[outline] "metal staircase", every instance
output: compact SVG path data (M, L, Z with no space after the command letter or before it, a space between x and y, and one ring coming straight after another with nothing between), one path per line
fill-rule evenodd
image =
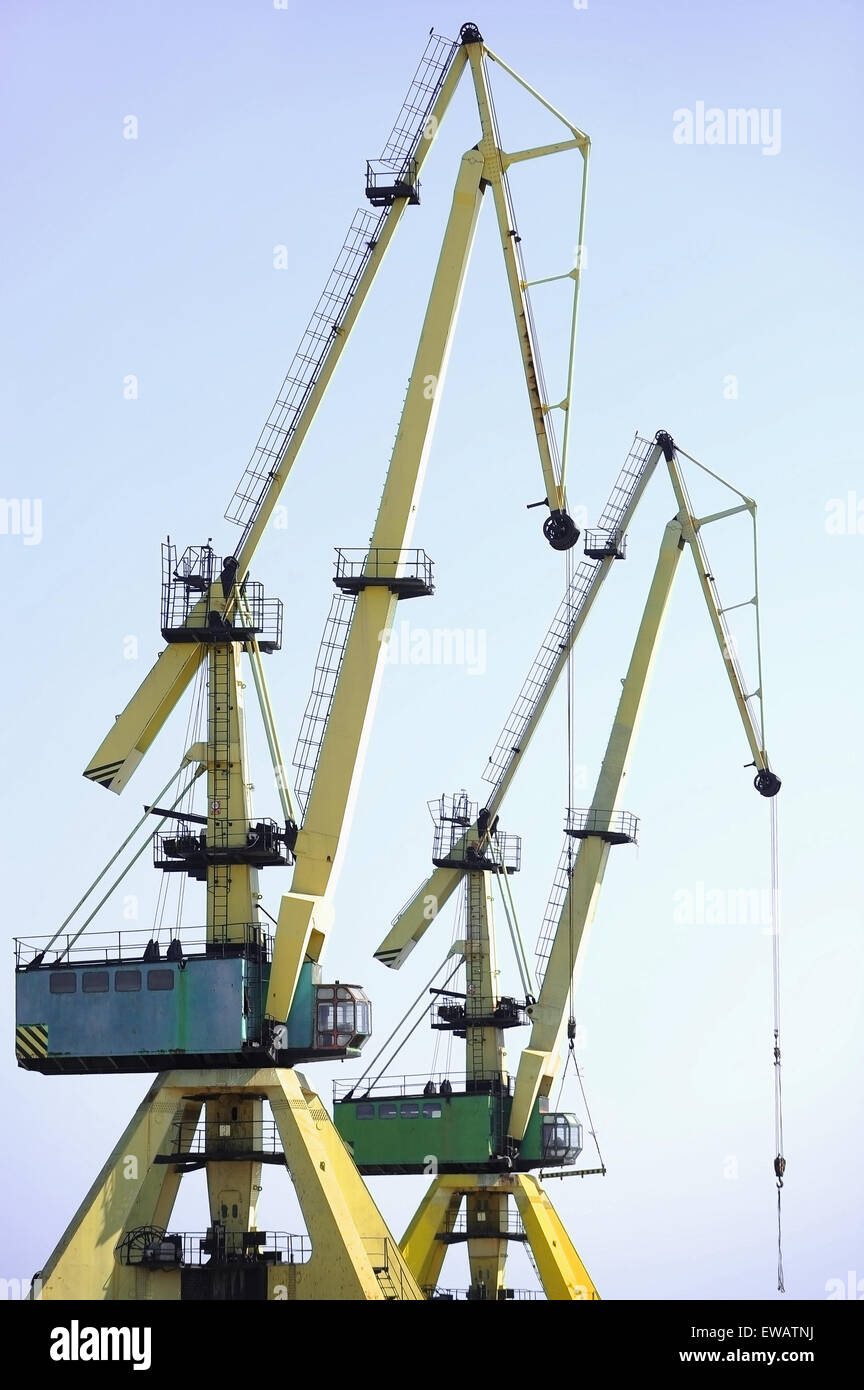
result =
M406 1280L402 1261L397 1250L388 1237L364 1237L363 1242L385 1301L417 1301L418 1295L415 1287Z
M339 592L333 597L316 661L312 687L304 713L293 759L293 765L296 771L295 794L303 815L305 814L341 667L356 602L356 595Z
M585 617L612 559L602 561L584 560L577 566L569 586L537 654L481 777L494 788L488 802L494 801L514 759L520 754L526 731L551 692L557 673L569 650L575 630ZM653 441L642 439L637 434L602 513L597 529L617 536L624 530L654 466L659 449Z
M239 554L292 437L350 305L362 275L392 205L392 201L383 207L358 209L280 389L243 474L225 512L226 519L244 528L234 554ZM423 137L424 129L457 47L452 41L432 34L394 126L383 149L382 161L388 169L397 165L401 168L411 161Z

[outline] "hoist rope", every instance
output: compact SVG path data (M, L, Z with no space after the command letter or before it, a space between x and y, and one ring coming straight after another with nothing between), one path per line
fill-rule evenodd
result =
M352 1088L352 1094L357 1091L411 1014L432 986L437 977L445 967L449 958L448 955L403 1015ZM395 1057L423 1020L426 1012L421 1012L416 1021L403 1040L399 1043L392 1056ZM391 1058L384 1065L379 1073L370 1083L365 1093L368 1095L381 1079ZM462 967L464 962L460 959L453 970L446 978L442 987L443 989Z
M573 710L573 668L575 644L571 644L566 663L566 732L567 754L567 814L568 820L573 807L574 771L574 743L572 714ZM574 983L575 961L573 923L572 883L573 861L572 839L568 838L567 873L568 878L567 895L568 919L569 972L569 1017L574 1018ZM572 613L573 569L572 549L566 552L565 575L567 599L567 619L568 631L572 631L573 617Z
M605 1164L600 1150L599 1143L586 1095L582 1073L574 1057L574 1065L589 1126L589 1132L592 1138L602 1168L605 1174Z
M68 955L74 945L98 913L117 887L151 843L151 838L149 835L142 843L129 861L111 885L81 926L68 941L66 946L60 955L61 960L63 955ZM206 769L202 766L196 769L190 782L185 785L179 795L175 800L170 809L173 810L177 807L184 796L195 779L203 774ZM154 833L159 831L169 817L166 815L160 818L156 824ZM136 830L141 826L149 813L145 813L145 817L136 825ZM52 944L62 930L62 926L52 939ZM134 830L125 843L135 834ZM102 877L108 866L99 877ZM163 789L163 793L160 793L160 799L163 794L165 789ZM91 888L85 898L93 889ZM44 949L50 949L50 945ZM117 855L113 856L116 860Z
M148 819L149 812L146 811L100 872L58 928L44 949L47 953L72 919L87 900L106 874ZM186 765L181 764L155 798L157 802L161 799L180 775ZM117 879L114 885L121 880ZM126 874L127 868L121 878ZM186 787L181 795L185 793ZM175 802L175 806L179 803ZM113 890L113 886L109 893Z
M771 911L773 1031L775 1151L774 1168L777 1192L777 1219L778 1291L785 1292L782 1250L782 1222L781 1199L786 1162L783 1151L784 1140L783 1133L782 1078L780 1039L781 1005L779 845L777 798L772 796L770 803L771 829Z
M494 877L498 886L523 991L525 998L537 999L537 989L520 929L509 877L505 868L503 851L496 833L490 840L490 850L496 866Z
M556 1111L560 1110L563 1091L569 1065L572 1058L576 1077L578 1081L589 1128L588 1131L592 1138L602 1170L605 1174L605 1165L600 1148L585 1090L583 1074L576 1060L575 1053L575 1041L573 1035L573 1023L571 1019L568 1029L570 1036L567 1056L562 1074L555 1107Z

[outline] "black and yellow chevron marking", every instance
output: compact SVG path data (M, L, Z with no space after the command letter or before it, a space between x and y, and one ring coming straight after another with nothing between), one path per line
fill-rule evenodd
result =
M397 948L376 952L373 957L382 963L386 966L390 967L396 959L401 953L402 948Z
M101 785L108 787L123 765L122 760L107 764L91 767L85 770L84 776L95 781Z
M16 1026L16 1057L21 1060L36 1059L46 1056L48 1045L48 1030L47 1025L41 1024L31 1024Z

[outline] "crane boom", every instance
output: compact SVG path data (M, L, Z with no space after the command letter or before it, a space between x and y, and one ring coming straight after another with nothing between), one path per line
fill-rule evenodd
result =
M411 198L400 197L376 207L358 209L275 402L224 516L244 528L236 549L242 579L339 360L344 346ZM374 196L372 169L414 188L464 69L466 49L433 32L379 160L369 167L368 189Z
M253 556L310 425L320 405L350 335L409 202L409 197L400 195L377 211L358 210L247 466L226 511L226 517L244 528L236 549L238 584L246 577ZM84 776L120 794L196 673L204 657L206 648L181 645L163 651L85 768ZM432 34L382 155L389 167L401 159L397 174L409 163L415 183L465 66L465 48Z
M569 548L579 535L566 513L563 464L548 414L549 406L530 303L520 243L494 106L488 82L482 45L467 49L481 119L482 137L478 147L486 158L486 173L491 186L513 309L516 318L521 353L548 504L551 512L547 533L552 545L560 529L561 549ZM559 116L573 136L572 146L580 149L587 168L589 140L583 132Z
M749 705L756 698L762 711L762 688L748 694L700 532L707 524L744 510L755 515L755 503L742 495L742 505L702 519L695 517L672 437L661 431L656 438L667 464L679 508L677 517L667 527L591 806L577 829L581 839L555 928L548 937L548 961L538 1001L530 1009L532 1028L530 1043L521 1055L508 1131L508 1143L518 1149L538 1097L550 1092L558 1066L558 1055L568 1017L568 1004L601 888L611 843L617 838L613 824L629 764L679 558L685 543L691 549L708 611L757 771L754 784L761 795L771 797L779 791L781 781L771 769L764 743L764 716L756 721Z
M614 833L615 819L632 752L683 543L681 522L677 519L666 526L654 574L588 816L589 832L580 844L539 997L528 1011L533 1022L530 1042L521 1054L507 1138L518 1144L523 1137L538 1094L548 1094L557 1069L558 1053L567 1017L567 1005L581 945L593 918Z
M486 808L490 820L496 815L561 676L571 652L615 559L615 541L621 541L663 452L661 445L636 436L602 513L596 531L611 539L608 554L598 561L588 559L580 563L542 643L482 775L493 786ZM463 870L447 867L436 869L420 886L393 921L390 931L374 956L390 968L399 969L464 877ZM467 831L465 838L479 838L476 824Z
M484 161L484 180L492 187L545 485L550 513L543 530L553 547L567 550L579 535L566 510L563 482L573 370L573 352L581 266L556 278L574 279L567 393L564 456L559 460L551 424L524 271L506 173L509 163L578 148L584 160L579 237L584 233L589 138L534 92L521 78L486 49L476 25L465 24L457 44L432 34L380 159L367 165L367 195L377 213L362 209L355 215L332 271L225 515L243 528L233 558L235 584L243 584L262 535L407 205L418 202L418 176L467 63L471 66L483 137L477 147ZM83 775L116 792L121 792L201 664L204 651L185 645L163 652L86 767ZM484 63L488 55L567 127L572 139L509 154L502 151ZM236 599L230 592L223 607L229 619Z
M444 384L453 335L485 185L483 156L471 149L463 157L415 361L369 549L356 582L356 602L333 692L301 831L296 846L297 861L290 893L283 897L278 920L266 1011L270 1018L286 1019L304 960L319 959L329 924L331 896L359 783L385 657L384 635L391 630L400 591L407 593L405 547L410 544L419 495ZM436 389L427 390L431 378Z

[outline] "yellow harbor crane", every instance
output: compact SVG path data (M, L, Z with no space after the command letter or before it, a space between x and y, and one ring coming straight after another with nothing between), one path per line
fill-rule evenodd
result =
M360 987L322 981L320 963L331 922L333 890L345 844L384 659L379 634L391 626L397 601L432 593L432 567L425 552L409 545L479 211L488 190L494 204L538 447L548 515L543 529L551 545L566 550L579 535L565 507L568 414L560 456L551 427L506 170L515 162L577 150L583 159L580 242L587 184L588 139L487 48L475 25L465 24L456 43L432 33L381 157L367 165L366 192L371 207L358 211L226 514L242 531L233 552L219 557L210 545L163 548L162 630L167 646L84 770L89 779L120 794L189 685L206 686L206 731L185 751L179 770L145 810L157 816L154 865L206 884L206 921L199 931L176 926L166 941L86 931L99 907L143 850L131 847L139 825L52 937L16 941L16 1052L20 1066L45 1073L159 1072L149 1091L33 1286L42 1299L188 1298L419 1299L421 1293L324 1108L296 1064L355 1054L369 1036L369 1003ZM417 353L370 545L338 552L335 596L307 712L296 793L281 758L260 656L281 645L282 609L248 574L258 543L405 210L419 202L419 175L462 75L472 78L481 133L461 161ZM488 85L488 62L495 62L564 126L556 144L504 152ZM243 654L249 657L273 762L283 820L261 818L252 810L240 674ZM263 1163L288 1166L306 1223L309 1240L256 1229L256 1205ZM206 1169L210 1214L206 1234L168 1233L181 1174ZM259 874L280 864L295 869L271 938L260 907ZM571 391L580 270L567 268L573 307L566 395ZM126 851L131 857L81 924L73 921ZM190 808L198 779L207 788L204 810Z
M611 845L633 839L636 822L618 804L678 555L691 548L764 795L780 788L765 754L761 688L749 693L736 663L700 532L711 521L756 508L749 498L709 518L694 515L672 437L636 441L578 567L571 556L579 536L565 499L581 264L553 276L571 295L565 397L554 403L546 390L508 172L515 163L575 153L582 161L578 245L584 244L589 139L486 46L476 25L467 23L454 42L432 33L380 158L366 165L367 207L357 212L225 516L241 530L235 547L163 545L161 628L166 647L89 762L84 776L119 795L187 690L200 717L175 773L66 919L51 936L16 941L16 1054L21 1067L49 1075L151 1072L152 1085L34 1283L30 1297L51 1300L418 1300L435 1295L447 1244L467 1239L474 1298L503 1297L509 1198L514 1197L547 1297L566 1301L597 1293L533 1169L569 1172L582 1144L578 1119L548 1109L575 974ZM482 809L461 793L439 803L432 875L397 920L376 956L397 968L458 885L465 883L467 925L454 957L466 969L466 992L436 991L435 1026L466 1037L466 1081L391 1095L359 1082L337 1094L334 1122L300 1066L359 1055L371 1033L371 1008L363 987L322 974L335 892L385 660L381 634L392 629L397 603L434 592L431 559L412 543L417 509L480 209L493 202L540 463L546 540L566 557L566 597L487 769L493 788ZM290 777L282 755L262 659L282 646L283 606L249 576L258 545L405 210L419 203L421 171L462 76L471 80L480 125L461 161L399 426L369 544L337 551L335 588ZM547 914L543 987L535 987L510 900L507 872L518 867L518 840L498 832L498 810L604 580L624 551L626 527L661 456L668 466L678 510L666 533L592 805L585 813L568 808L568 841ZM112 892L151 844L156 869L205 886L206 906L200 928L177 922L149 933L87 930ZM363 1182L369 1172L414 1172L418 1144L441 1157L440 1169L400 1245ZM521 86L563 129L555 143L507 150L501 142L489 81L492 66ZM274 773L278 821L253 809L243 699L245 662L251 673ZM306 1235L259 1230L256 1211L265 1166L288 1168L305 1222ZM524 1001L500 995L491 904L493 880L502 885L523 974ZM172 1213L183 1174L205 1170L209 1221L200 1234L173 1230ZM259 875L274 867L292 867L291 885L272 920L263 907ZM506 1070L503 1031L519 1021L532 1025L514 1080ZM560 451L552 421L558 408L564 421Z
M689 547L755 768L754 786L763 797L774 798L781 786L765 751L761 656L758 687L748 692L702 535L708 525L742 514L752 521L754 548L754 610L760 652L755 502L730 487L738 500L719 512L699 517L693 509L681 465L683 454L663 430L652 441L636 438L596 529L586 532L585 559L569 572L567 589L483 774L492 791L481 810L461 791L434 804L433 871L402 910L375 956L390 968L399 968L460 885L464 893L464 932L450 949L441 968L464 965L465 992L433 988L432 1027L465 1038L465 1077L444 1073L418 1086L416 1079L374 1074L371 1063L362 1078L335 1087L335 1120L363 1174L428 1173L428 1156L435 1155L435 1176L403 1238L402 1249L419 1284L437 1298L457 1296L437 1287L448 1247L466 1243L472 1275L467 1298L496 1299L515 1296L505 1283L508 1243L526 1241L547 1298L558 1301L597 1298L597 1290L542 1185L529 1171L546 1166L555 1177L606 1171L571 1168L583 1145L577 1117L552 1110L549 1101L565 1037L574 1038L573 990L612 846L636 842L638 820L619 806L680 555ZM665 459L678 511L667 525L591 803L584 811L568 806L563 849L538 945L539 990L528 961L508 883L521 858L518 837L499 831L499 810L558 681L571 663L576 640L610 570L626 552L626 529L660 460ZM523 999L502 994L493 910L493 883L498 880L523 988ZM505 1034L521 1024L532 1029L513 1078L506 1067Z

